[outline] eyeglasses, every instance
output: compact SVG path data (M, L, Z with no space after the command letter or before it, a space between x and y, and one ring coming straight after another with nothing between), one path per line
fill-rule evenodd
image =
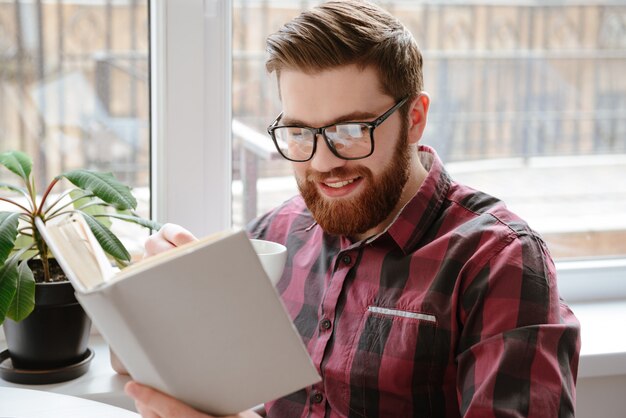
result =
M408 100L408 96L398 102L392 107L372 122L345 122L337 123L318 128L293 125L277 126L282 116L282 112L267 129L279 153L285 158L294 162L305 162L312 158L316 150L317 143L316 138L321 134L332 153L339 158L347 160L354 160L366 158L374 152L374 129L380 125Z

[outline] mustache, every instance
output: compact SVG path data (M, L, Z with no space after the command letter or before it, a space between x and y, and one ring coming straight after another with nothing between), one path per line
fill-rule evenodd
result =
M348 167L341 167L335 168L330 171L326 172L321 172L310 169L306 170L305 177L308 182L323 182L330 178L347 178L362 177L366 178L372 176L371 170L366 167L362 166Z

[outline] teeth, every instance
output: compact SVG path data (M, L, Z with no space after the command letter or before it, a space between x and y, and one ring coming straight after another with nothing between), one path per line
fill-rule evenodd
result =
M340 188L345 186L354 182L354 179L350 179L352 180L348 180L334 183L325 183L326 186L333 188Z

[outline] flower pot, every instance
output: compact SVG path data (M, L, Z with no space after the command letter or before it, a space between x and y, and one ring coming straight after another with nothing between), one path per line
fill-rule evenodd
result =
M63 282L37 283L35 293L35 309L27 318L17 323L7 318L3 324L7 342L8 350L14 368L30 370L36 369L49 370L68 366L83 360L87 351L87 346L91 325L91 321L74 296L74 289L68 281Z

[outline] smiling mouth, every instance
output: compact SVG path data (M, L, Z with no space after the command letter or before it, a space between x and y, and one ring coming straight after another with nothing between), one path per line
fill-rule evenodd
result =
M349 179L351 180L347 180L336 182L331 183L323 182L324 185L328 187L337 189L345 186L354 182L357 179Z

